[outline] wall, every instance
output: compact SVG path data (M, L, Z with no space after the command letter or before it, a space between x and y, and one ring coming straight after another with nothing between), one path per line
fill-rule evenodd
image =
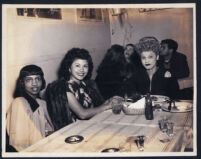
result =
M4 47L3 55L6 55L6 76L3 76L6 82L2 84L6 88L2 93L6 92L7 99L6 101L8 106L12 100L12 95L15 87L15 83L20 70L25 64L35 64L40 66L44 69L46 82L48 83L58 78L56 73L61 60L67 51L68 50L73 47L82 47L88 49L92 56L94 63L94 70L92 78L96 77L96 70L106 51L111 46L109 45L117 43L123 45L127 43L136 43L141 38L145 36L154 36L161 40L167 38L171 38L177 40L179 44L179 51L185 54L187 57L191 73L190 74L190 80L193 76L193 43L192 30L193 26L192 19L192 9L170 9L152 12L150 13L139 13L137 9L127 9L128 14L124 14L120 19L118 16L110 16L110 24L106 10L104 13L105 17L105 23L77 23L76 18L76 9L62 9L62 20L58 20L43 18L34 18L17 16L16 9L14 8L9 8L6 12L7 17L3 16L6 20L6 27L4 27L4 31L3 42L6 42L6 47Z
M182 9L170 9L154 11L147 13L139 13L138 9L127 9L127 13L120 17L116 16L110 16L111 28L111 40L112 44L116 43L124 45L128 43L137 43L139 39L145 36L155 36L158 40L162 40L168 38L174 39L178 42L179 46L178 51L184 53L187 57L188 62L190 70L190 75L189 79L193 79L193 10L184 8Z
M12 100L12 95L15 88L16 80L19 74L20 69L25 65L30 64L35 64L41 66L45 74L45 78L47 83L51 82L57 78L57 70L59 66L62 59L67 51L73 47L78 47L85 48L89 50L93 58L94 66L93 79L96 75L96 71L97 67L101 61L106 51L110 46L111 42L110 36L109 21L107 12L104 12L104 23L77 23L76 18L76 9L62 9L62 20L56 20L52 19L31 17L17 16L16 9L14 8L8 8L6 12L6 26L4 29L6 32L3 38L4 42L6 42L6 46L3 53L6 57L7 64L6 65L6 78L5 81L7 82L2 84L6 86L7 104L7 108Z

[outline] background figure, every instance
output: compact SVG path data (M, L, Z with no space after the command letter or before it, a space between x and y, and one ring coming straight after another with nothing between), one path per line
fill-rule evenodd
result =
M176 77L178 79L184 78L189 76L189 69L186 57L184 54L177 52L178 44L177 42L171 39L166 39L161 41L160 56L159 64L161 68L162 67L163 67L173 73Z
M18 152L30 146L46 136L48 132L53 132L53 127L51 121L48 114L45 101L40 99L39 95L40 91L45 88L45 81L43 72L41 68L35 65L27 65L21 69L16 88L14 95L14 100L11 105L7 113L7 130L9 137L9 144L13 146Z
M48 85L46 92L46 98L48 106L48 111L52 120L55 130L57 130L71 123L76 121L78 119L84 120L90 118L96 114L108 109L110 109L112 105L113 99L111 99L105 102L101 100L100 96L97 92L88 81L91 76L93 68L93 64L92 59L88 51L84 49L76 48L72 48L74 49L69 50L62 61L59 71L59 80L55 81Z
M129 94L136 93L144 94L149 93L157 95L163 95L168 96L172 98L176 98L179 88L176 78L169 72L163 68L158 67L157 65L157 61L159 58L159 45L160 47L158 40L154 37L145 37L141 39L140 40L138 44L138 51L140 55L141 61L142 64L144 68L138 70L133 76L129 82L127 89L127 90Z
M124 51L124 56L126 60L124 67L121 73L122 78L123 76L123 81L124 85L126 85L128 80L132 77L133 74L141 67L142 67L139 55L136 50L136 47L132 44L127 44Z
M124 51L124 55L126 60L126 64L127 63L134 65L135 67L139 67L141 66L141 62L140 59L139 54L138 54L136 49L137 49L135 45L133 44L127 44L125 47Z
M125 64L124 49L122 46L115 44L116 45L112 45L110 49L108 49L106 54L104 57L104 58L99 66L97 71L97 75L95 80L100 91L100 92L105 100L115 95L122 95L121 86L122 88L123 82L123 78L122 73L124 69Z
M162 67L174 74L178 80L181 79L188 77L190 72L189 73L189 69L186 56L184 54L177 52L178 44L177 42L171 39L166 39L161 41L160 58L159 63L160 67ZM183 99L188 99L192 100L193 98L193 87L189 87L191 88L185 88L180 90L179 93L178 98Z

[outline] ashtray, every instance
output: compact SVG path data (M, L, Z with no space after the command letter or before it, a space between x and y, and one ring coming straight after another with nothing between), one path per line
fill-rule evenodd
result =
M75 144L80 142L85 138L83 136L77 135L72 135L74 136L70 136L65 139L65 142L71 144Z
M121 150L118 148L107 148L105 149L104 149L100 152L111 152L109 153L113 152L117 152Z

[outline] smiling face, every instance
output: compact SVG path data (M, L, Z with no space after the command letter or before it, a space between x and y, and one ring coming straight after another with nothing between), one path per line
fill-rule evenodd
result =
M26 76L24 79L24 84L26 93L35 98L39 93L41 89L42 85L42 79L40 75L29 75L31 76Z
M152 51L143 51L141 54L141 61L146 70L150 70L156 68L156 64L158 59L158 56Z
M79 59L75 59L71 66L70 70L69 70L71 74L70 79L74 81L79 83L82 80L87 76L89 68L88 63L88 61L87 60Z

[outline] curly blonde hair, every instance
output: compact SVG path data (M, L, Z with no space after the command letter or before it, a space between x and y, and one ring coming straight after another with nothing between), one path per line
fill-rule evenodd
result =
M157 55L159 55L159 51L160 45L159 41L154 37L144 37L140 39L138 44L136 45L137 47L137 51L139 55L143 52L146 51L152 51Z

